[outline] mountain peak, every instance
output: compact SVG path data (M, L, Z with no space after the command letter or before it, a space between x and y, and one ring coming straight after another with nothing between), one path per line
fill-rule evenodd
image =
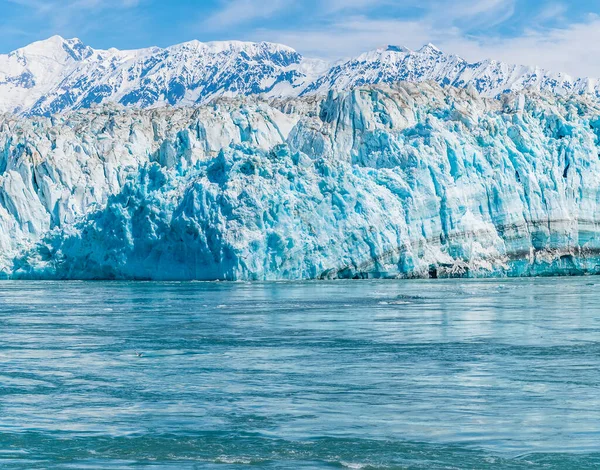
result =
M18 49L14 52L21 51L31 53L37 53L55 50L62 47L66 40L62 37L58 35L54 35L46 39L36 41L23 47Z
M442 54L442 51L432 43L428 43L422 47L418 50L419 53L436 54L436 55L441 54Z
M54 35L47 39L34 42L22 48L18 49L15 53L19 53L26 56L38 56L50 58L58 60L68 58L78 61L90 55L92 49L82 43L80 39L76 38L66 39L59 35Z

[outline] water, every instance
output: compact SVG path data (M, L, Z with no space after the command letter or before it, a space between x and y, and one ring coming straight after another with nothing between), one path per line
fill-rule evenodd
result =
M600 278L581 278L469 281L362 281L252 284L232 283L144 283L0 282L0 467L4 469L68 468L150 469L236 468L250 464L260 468L594 468L600 467Z

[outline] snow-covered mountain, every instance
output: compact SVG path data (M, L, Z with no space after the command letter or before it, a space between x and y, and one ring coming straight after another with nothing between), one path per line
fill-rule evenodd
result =
M600 96L600 82L595 79L581 79L532 67L510 65L492 60L470 63L457 56L445 54L430 43L417 51L395 46L390 46L363 54L355 58L330 65L320 60L305 58L289 47L272 43L222 42L203 43L193 41L166 48L155 47L133 51L97 50L83 44L77 39L65 39L55 36L47 40L37 42L6 55L0 55L0 112L23 114L49 115L72 109L87 108L94 104L112 102L131 107L147 108L165 105L190 105L207 102L216 97L263 94L269 96L285 97L325 93L331 89L345 90L368 84L433 80L444 86L474 87L485 96L496 96L502 93L528 88L561 94L574 93L592 93Z
M416 51L412 51L406 48L392 46L365 53L355 58L335 66L309 86L303 92L325 91L331 88L346 90L358 86L381 83L392 83L400 81L411 81L416 82L432 80L443 86L467 87L472 86L484 96L494 97L504 93L526 89L560 94L577 93L600 93L600 84L598 80L586 78L582 79L574 78L562 73L555 73L536 67L511 65L493 60L470 63L458 56L445 54L433 45L429 44Z
M77 39L65 40L57 35L45 41L40 41L6 55L0 55L0 112L48 115L71 109L87 108L94 104L109 102L140 108L155 107L166 104L188 105L206 101L216 96L232 96L258 94L279 95L297 95L327 68L323 61L303 59L300 54L288 47L270 43L246 43L237 41L204 43L193 41L162 49L157 47L132 51L96 50L84 45Z

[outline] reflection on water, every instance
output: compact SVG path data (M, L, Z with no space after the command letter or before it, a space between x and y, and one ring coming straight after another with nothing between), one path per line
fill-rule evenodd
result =
M329 467L370 468L410 467L418 468L597 468L600 464L600 283L590 278L467 281L354 281L252 284L236 283L151 283L5 282L0 284L0 468L158 468L225 468L248 464L271 468Z

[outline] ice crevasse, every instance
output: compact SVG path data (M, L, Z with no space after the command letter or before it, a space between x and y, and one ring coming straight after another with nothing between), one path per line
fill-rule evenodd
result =
M0 263L5 277L52 279L147 279L252 280L389 277L476 277L600 273L600 101L590 96L563 97L525 92L492 99L479 96L473 89L442 88L430 82L362 87L325 96L263 100L256 98L223 99L197 108L130 110L107 106L49 117L0 117Z

